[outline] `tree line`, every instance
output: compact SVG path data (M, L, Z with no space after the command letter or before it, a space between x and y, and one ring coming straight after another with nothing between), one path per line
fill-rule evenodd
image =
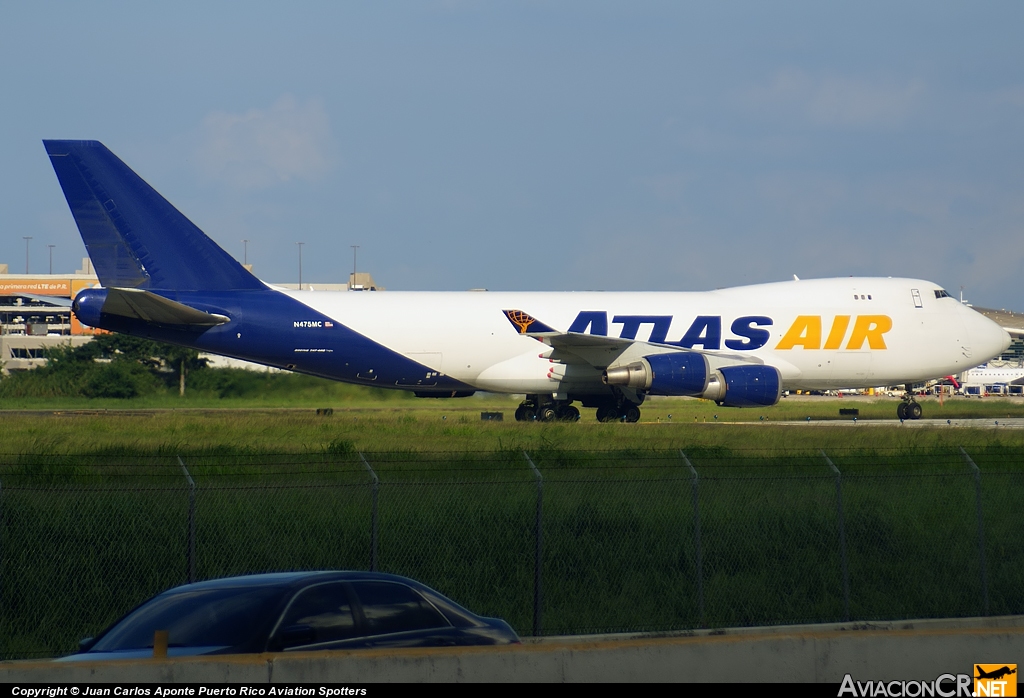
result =
M127 399L151 397L160 398L186 395L217 399L240 398L256 401L269 400L276 402L377 400L389 401L411 399L411 393L349 385L322 378L283 371L258 371L236 368L214 368L195 350L122 334L103 334L80 346L63 345L47 349L45 364L33 369L0 376L0 398L90 398Z
M0 380L0 397L64 397L79 396L93 398L131 398L163 392L176 387L181 396L185 395L188 375L208 369L208 362L195 350L122 334L103 334L80 346L62 345L46 349L46 364L32 370L13 373Z

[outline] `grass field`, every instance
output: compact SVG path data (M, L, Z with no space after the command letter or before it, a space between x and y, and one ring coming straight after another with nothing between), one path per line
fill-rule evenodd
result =
M993 445L1024 446L1024 430L979 430L948 427L941 421L971 418L1000 419L1024 416L1024 400L1007 398L923 400L926 417L938 420L934 429L903 428L894 417L897 400L856 398L790 398L771 408L749 410L721 408L707 401L683 399L650 399L644 404L641 424L598 424L587 409L578 423L516 423L512 417L519 398L493 395L451 400L421 400L342 385L344 399L315 391L303 394L299 402L224 398L109 400L4 400L0 408L0 454L62 454L122 450L150 453L197 454L210 452L275 453L317 452L343 443L357 451L384 452L419 451L502 451L512 449L658 449L692 447L717 447L745 451L780 451L829 449L910 450L935 447ZM840 408L859 409L858 425L833 428L827 422L852 422L851 417L839 417ZM482 411L501 411L507 421L487 422L479 419ZM333 408L331 416L317 416L316 408ZM772 424L780 421L801 422L791 427Z
M1024 612L1024 525L1016 514L1024 483L1024 429L995 428L998 419L1024 416L1024 405L1013 399L926 401L926 415L941 418L933 427L907 428L890 417L895 400L793 399L763 411L726 410L696 400L651 400L640 424L598 424L586 410L583 421L571 424L480 421L480 411L503 411L510 421L517 399L491 396L449 401L394 400L369 393L334 402L317 396L300 406L225 408L226 400L174 409L133 401L50 404L38 412L5 401L0 423L0 658L61 654L142 599L186 580L189 492L176 457L181 455L195 481L197 578L284 569L369 567L374 490L360 451L379 476L379 568L420 579L481 613L503 616L524 634L531 634L537 501L542 494L542 634L830 621L845 618L835 477L818 452L826 450L843 474L851 618L863 620L984 614L976 506L982 500L991 614ZM966 418L991 419L993 428L958 428L943 421ZM980 491L958 448L964 447L981 467ZM839 408L856 406L862 418L837 424ZM528 452L544 477L540 489L522 451ZM698 557L695 538L698 509L703 547ZM682 449L700 476L696 491ZM317 415L314 407L333 407L333 415Z

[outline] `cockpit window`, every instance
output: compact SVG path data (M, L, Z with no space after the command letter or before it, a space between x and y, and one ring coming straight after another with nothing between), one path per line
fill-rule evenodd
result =
M947 291L939 289L934 291L935 297L938 299L951 297Z

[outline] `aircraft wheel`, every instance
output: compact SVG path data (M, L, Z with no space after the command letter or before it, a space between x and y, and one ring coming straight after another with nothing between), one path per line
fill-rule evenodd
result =
M911 402L906 405L905 413L908 419L917 420L921 418L923 411L919 403Z
M897 405L897 415L898 419L903 420L907 420L907 409L908 403L902 402Z
M534 409L529 407L520 408L522 411L522 419L519 421L534 421L537 417L536 413Z
M553 421L556 417L556 413L555 409L549 406L539 408L537 415L537 419L541 421Z
M618 419L618 414L616 408L609 406L598 407L596 413L596 417L599 422L605 423L615 421Z
M580 418L580 411L574 406L568 406L560 412L559 418L561 421L572 422L578 421Z
M525 408L521 406L515 410L515 421L525 421L524 414Z
M641 415L639 407L634 405L627 408L624 411L623 417L625 422L634 423L638 422Z

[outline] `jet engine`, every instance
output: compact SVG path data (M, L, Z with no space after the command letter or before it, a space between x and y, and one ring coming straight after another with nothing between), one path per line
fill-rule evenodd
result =
M698 353L680 352L646 356L635 362L605 370L602 377L604 384L642 390L655 395L688 396L713 400L722 406L737 407L770 406L777 403L781 394L781 376L776 368L763 365L733 365L711 370L706 356Z
M763 365L734 365L722 367L720 371L724 378L724 398L717 400L720 405L732 407L746 407L769 406L776 404L781 396L782 384L780 372L775 367Z

